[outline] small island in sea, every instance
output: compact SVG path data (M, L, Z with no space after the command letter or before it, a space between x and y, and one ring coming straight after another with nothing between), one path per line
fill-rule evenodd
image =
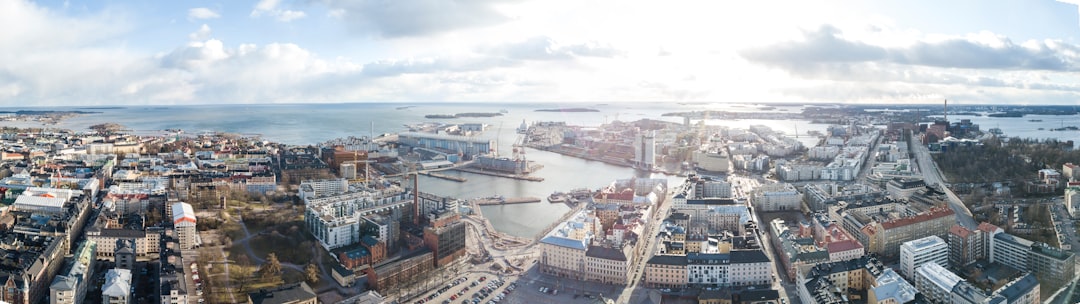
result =
M596 109L582 108L559 108L555 109L540 109L534 110L537 112L600 112L600 111Z
M448 119L464 117L489 117L502 116L502 113L458 113L453 115L445 114L431 114L425 115L425 118L432 119Z

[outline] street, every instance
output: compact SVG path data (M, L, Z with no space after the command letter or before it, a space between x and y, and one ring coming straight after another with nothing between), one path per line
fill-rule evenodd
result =
M950 208L956 213L957 223L966 228L971 229L975 229L978 225L974 219L972 214L960 199L947 187L942 174L934 162L927 146L917 142L912 142L908 145L913 151L919 172L923 174L924 180L927 185L940 185L941 190L946 194Z

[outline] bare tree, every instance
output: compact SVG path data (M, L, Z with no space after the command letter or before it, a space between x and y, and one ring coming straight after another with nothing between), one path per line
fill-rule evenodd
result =
M319 280L320 276L320 272L318 268L315 264L310 263L305 266L305 270L306 280L311 284L316 284Z

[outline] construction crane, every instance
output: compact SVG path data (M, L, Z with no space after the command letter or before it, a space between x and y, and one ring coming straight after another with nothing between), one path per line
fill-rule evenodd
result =
M523 162L526 161L525 156L525 149L524 145L525 141L525 134L519 133L512 147L513 147L512 151L513 151L512 159L515 161L519 161Z

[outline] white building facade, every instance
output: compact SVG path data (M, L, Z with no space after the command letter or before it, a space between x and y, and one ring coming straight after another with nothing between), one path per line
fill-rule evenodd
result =
M936 263L939 265L948 265L948 259L949 249L948 245L944 240L937 236L931 236L906 242L901 245L900 256L900 268L906 278L914 278L915 272L918 267L927 263Z

